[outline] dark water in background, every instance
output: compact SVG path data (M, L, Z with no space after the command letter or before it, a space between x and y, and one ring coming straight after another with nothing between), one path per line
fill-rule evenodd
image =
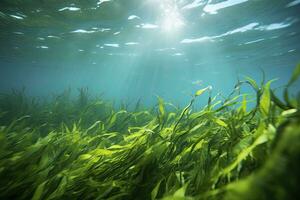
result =
M156 94L169 101L184 105L195 90L211 85L216 93L229 94L239 76L248 75L259 81L262 77L261 68L265 71L268 79L279 78L272 86L276 87L287 82L295 66L300 60L300 0L229 0L225 1L187 0L81 0L74 1L67 0L0 0L0 88L1 92L14 88L26 87L27 92L31 95L43 96L60 92L69 87L73 88L88 87L92 94L104 93L107 98L115 100L135 101L140 98L146 103L156 102Z

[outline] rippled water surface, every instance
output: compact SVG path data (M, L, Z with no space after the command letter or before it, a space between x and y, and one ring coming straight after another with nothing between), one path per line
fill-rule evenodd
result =
M259 81L262 77L262 69L268 78L279 78L273 86L285 84L300 58L300 0L294 0L218 0L88 0L63 0L35 1L3 0L0 3L0 87L2 91L25 86L28 93L35 95L45 95L60 92L67 88L88 87L92 93L104 93L107 97L116 100L136 100L141 98L146 102L156 101L155 94L178 103L185 102L196 89L210 85L215 92L229 93L237 79L247 75Z

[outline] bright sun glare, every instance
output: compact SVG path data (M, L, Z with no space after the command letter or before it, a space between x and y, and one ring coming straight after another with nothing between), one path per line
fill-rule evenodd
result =
M169 32L173 31L172 32L176 31L185 24L182 17L179 11L175 2L176 1L170 0L163 0L165 1L161 1L162 16L161 22L161 26L164 31Z

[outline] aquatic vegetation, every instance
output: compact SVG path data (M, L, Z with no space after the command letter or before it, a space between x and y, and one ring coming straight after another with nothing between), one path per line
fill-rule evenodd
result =
M203 109L195 108L194 103L204 93L210 92L210 87L198 90L185 108L181 109L171 106L159 97L157 107L150 109L142 108L139 103L132 111L124 105L119 109L100 98L90 98L87 89L79 89L79 97L75 100L71 99L69 90L51 100L43 102L26 97L25 92L14 92L0 96L0 199L167 199L296 199L300 176L298 169L300 154L300 99L292 98L287 89L298 80L300 73L300 64L285 88L283 98L276 96L271 86L271 81L260 85L248 77L236 84L232 93L226 99L210 96L207 104ZM239 87L252 87L255 95L240 94ZM254 107L249 106L250 101L257 102Z

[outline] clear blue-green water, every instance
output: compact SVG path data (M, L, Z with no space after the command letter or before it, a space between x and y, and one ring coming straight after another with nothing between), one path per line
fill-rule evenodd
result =
M262 79L262 70L266 75L267 79L278 78L272 85L277 87L287 82L295 66L300 60L300 0L226 0L115 0L60 0L38 1L0 0L0 92L25 87L28 94L36 96L45 96L55 93L59 93L68 88L75 90L82 87L88 87L91 94L103 93L106 98L116 101L136 101L140 99L147 104L156 103L156 95L177 104L185 104L192 94L198 89L211 85L214 93L229 94L238 78L243 79L243 76L249 76L258 81Z
M299 199L300 171L300 0L47 0L0 0L0 200L71 200L75 199L94 200L281 200Z

